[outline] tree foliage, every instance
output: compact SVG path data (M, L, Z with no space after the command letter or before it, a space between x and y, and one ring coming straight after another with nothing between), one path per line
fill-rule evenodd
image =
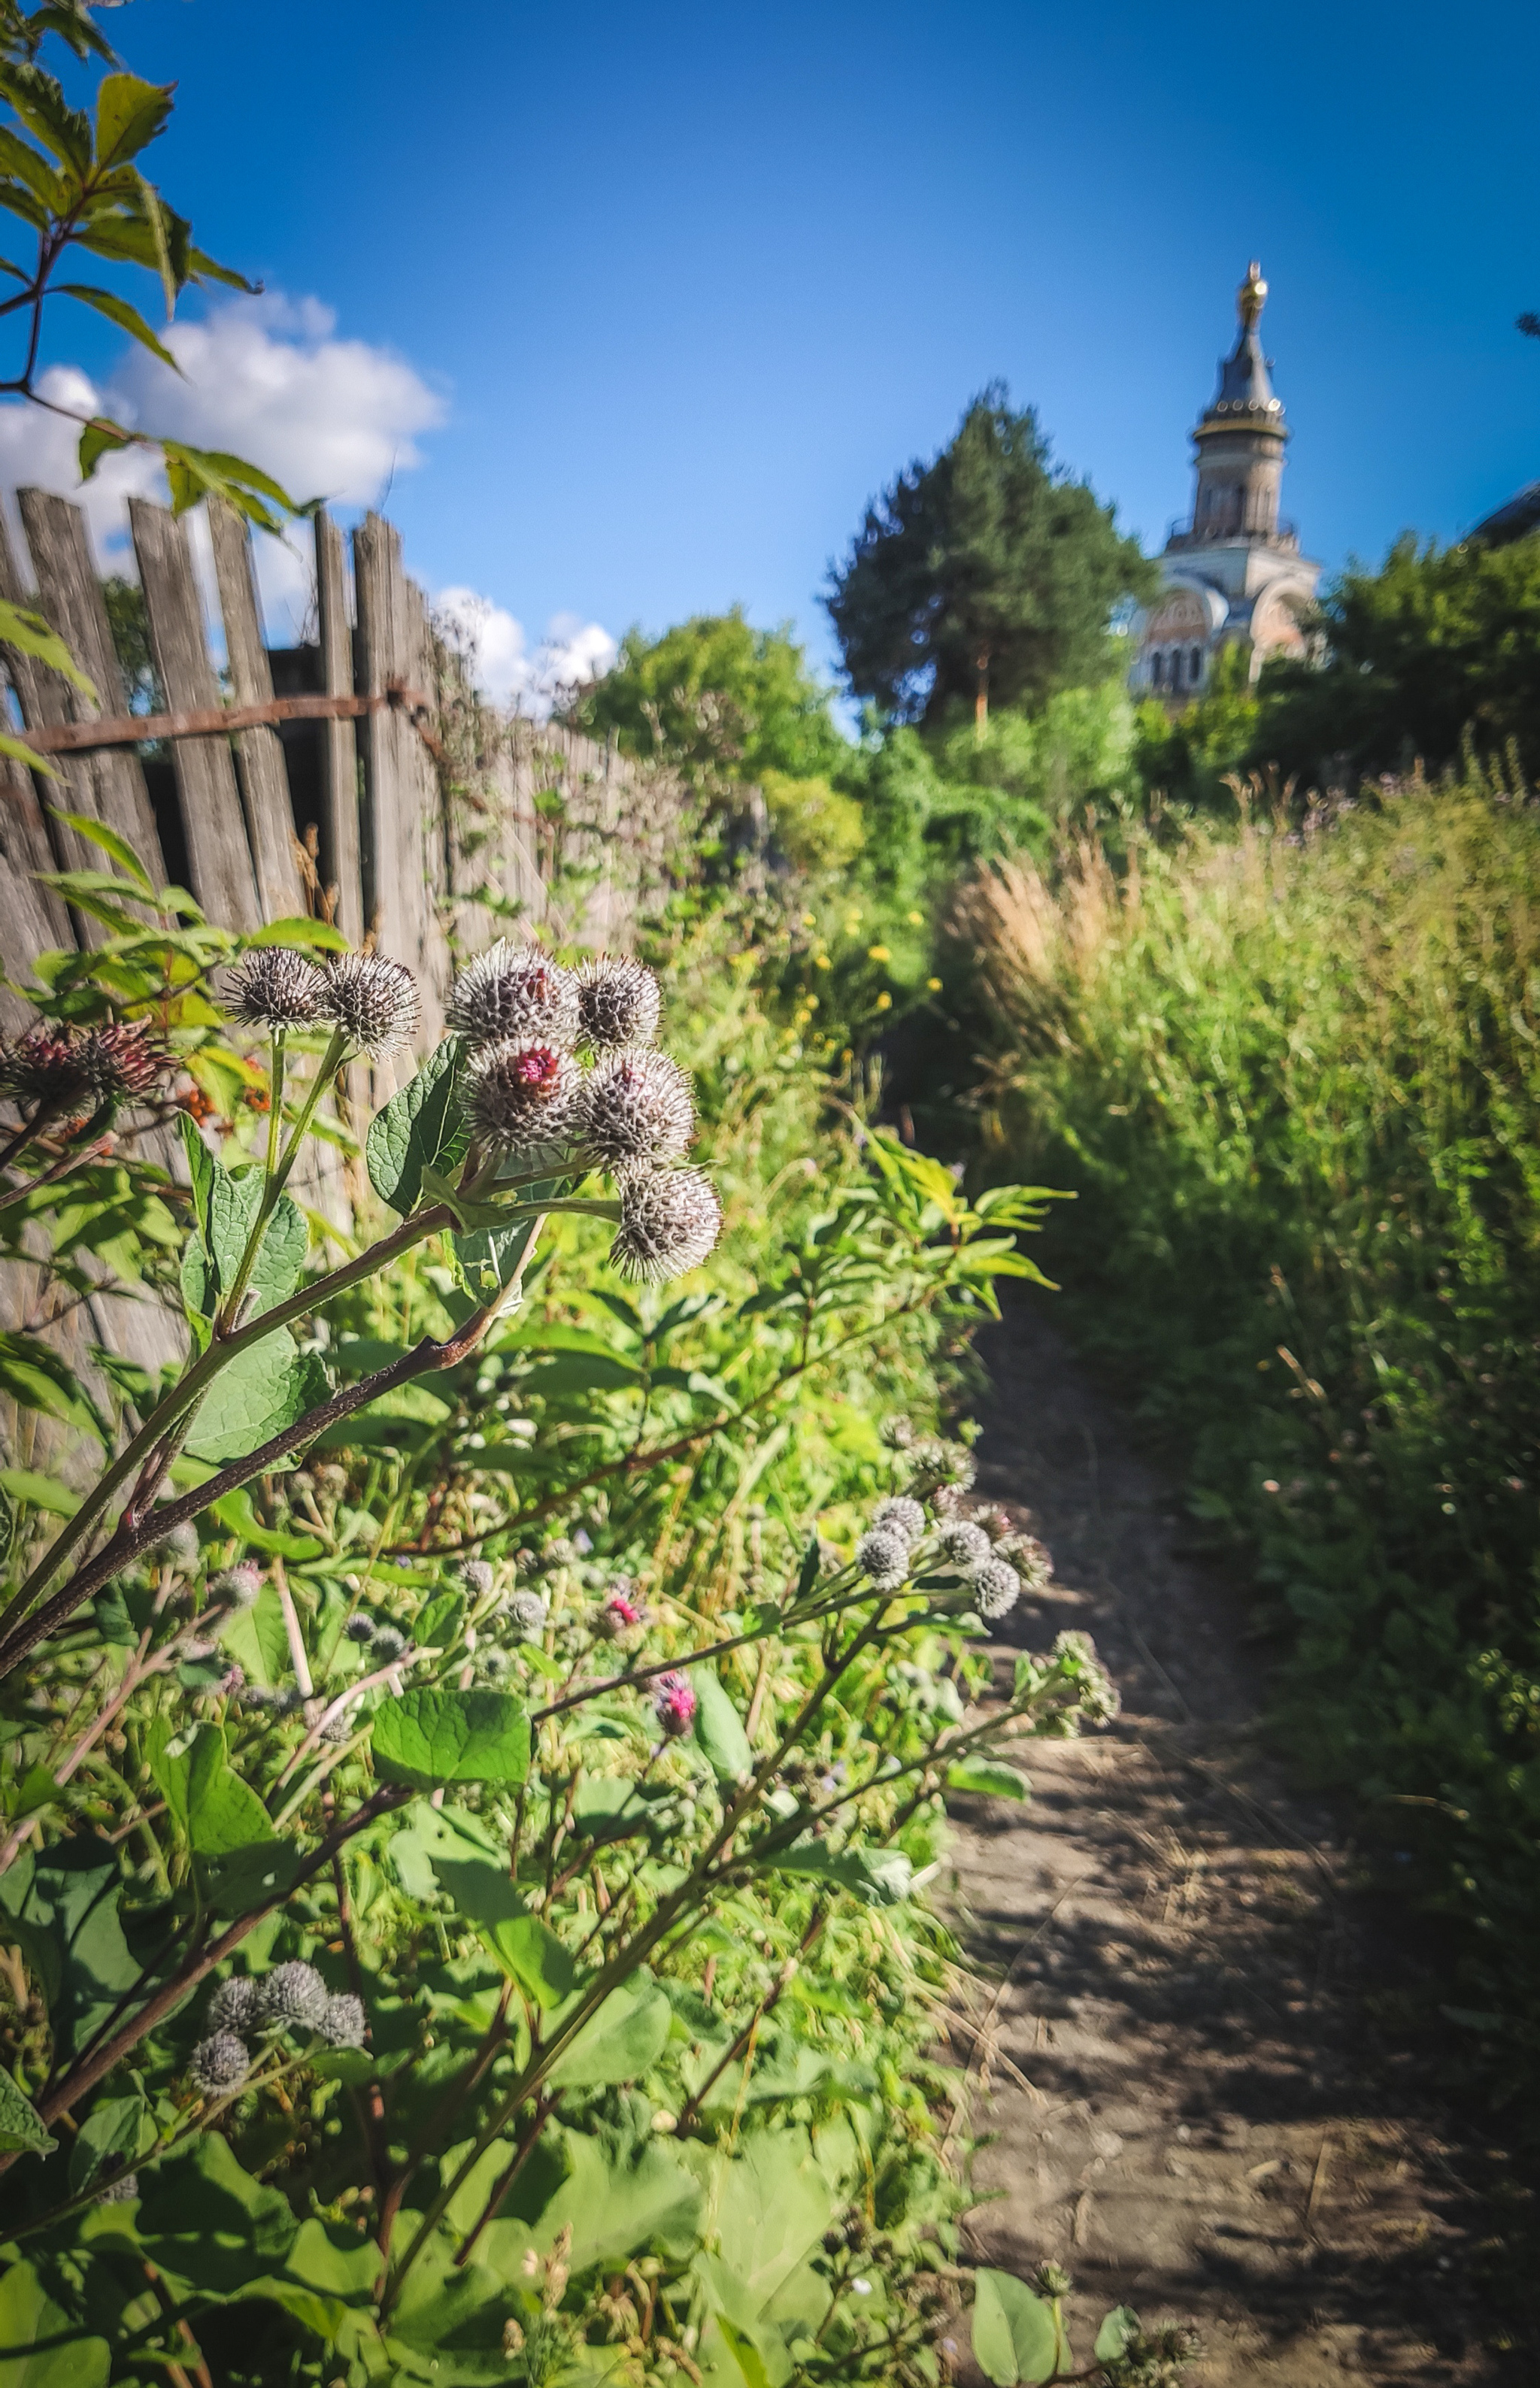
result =
M1149 592L1153 573L1135 540L1117 532L1113 509L1055 465L1034 410L1012 413L1003 386L992 386L972 403L952 442L929 464L911 464L872 505L843 565L833 573L826 599L853 690L900 719L937 718L959 698L973 703L982 718L990 704L1035 704L1057 690L1106 677L1108 624L1119 602Z
M1243 643L1226 646L1215 657L1207 685L1197 698L1174 716L1155 698L1138 706L1132 760L1145 795L1162 795L1176 803L1205 807L1225 804L1229 797L1228 781L1254 757L1261 705L1251 675L1253 649Z
M1532 770L1540 758L1540 540L1526 538L1501 548L1424 546L1409 532L1395 543L1379 573L1349 568L1327 590L1314 621L1328 648L1322 663L1276 660L1263 670L1257 755L1313 781L1405 769L1418 761L1435 771L1457 762L1468 738L1480 753L1499 754L1511 743Z
M802 781L837 770L850 752L830 712L832 692L813 677L788 625L772 631L751 627L739 605L723 616L698 615L654 638L635 627L628 632L616 668L577 698L567 718L593 736L614 735L623 752L669 762L697 784L724 780L757 781L769 770Z

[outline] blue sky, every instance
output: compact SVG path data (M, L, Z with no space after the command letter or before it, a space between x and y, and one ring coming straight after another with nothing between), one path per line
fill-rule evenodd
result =
M1540 305L1540 215L1534 121L1540 20L1515 6L1448 10L1369 0L1197 12L1144 5L803 6L535 8L519 0L136 0L106 26L139 70L180 83L178 118L155 157L159 179L207 244L287 296L334 311L335 331L274 320L277 340L357 342L401 360L418 400L379 417L398 461L388 503L428 586L475 589L537 633L556 614L621 630L742 601L757 621L794 620L823 665L834 659L816 592L870 496L905 461L945 441L970 394L997 375L1038 410L1059 452L1151 543L1189 502L1186 432L1207 396L1248 256L1260 256L1273 292L1263 328L1295 434L1284 503L1317 556L1378 555L1404 526L1450 538L1540 470L1540 348L1511 329L1520 308ZM78 337L55 348L104 376L110 348Z

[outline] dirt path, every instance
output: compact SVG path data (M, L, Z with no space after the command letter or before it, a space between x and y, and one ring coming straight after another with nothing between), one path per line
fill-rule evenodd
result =
M1421 2091L1413 2066L1377 2041L1373 1997L1395 1980L1385 1927L1350 1887L1351 1865L1332 1815L1291 1790L1260 1743L1258 1670L1243 1647L1244 1597L1182 1544L1190 1533L1169 1486L1137 1456L1126 1421L1099 1395L1044 1319L1042 1299L1023 1302L984 1346L996 1388L980 1451L980 1490L1033 1520L1058 1563L1056 1594L1023 1620L1018 1639L1040 1647L1064 1626L1090 1631L1122 1691L1123 1717L1102 1734L1032 1750L1033 1804L961 1803L957 1887L975 1953L1007 1975L983 2050L989 2096L978 2121L998 2137L974 2163L982 2204L967 2226L976 2257L1021 2271L1051 2255L1097 2299L1196 2320L1205 2346L1193 2388L1334 2388L1346 2377L1396 2388L1459 2388L1529 2376L1488 2356L1469 2255L1482 2230L1482 2153Z

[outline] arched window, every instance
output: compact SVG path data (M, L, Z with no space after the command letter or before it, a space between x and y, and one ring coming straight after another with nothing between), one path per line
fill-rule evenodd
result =
M1202 648L1195 646L1190 650L1190 684L1195 688L1201 684L1202 677Z
M1157 649L1152 654L1151 666L1152 685L1157 689L1162 686L1164 675L1164 654Z

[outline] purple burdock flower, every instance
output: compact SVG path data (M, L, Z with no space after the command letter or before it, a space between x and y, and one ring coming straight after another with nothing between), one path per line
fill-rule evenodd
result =
M502 939L466 966L455 981L446 1011L448 1025L475 1045L537 1042L569 1050L578 1039L579 1024L579 984L573 974L535 947L514 948Z
M261 1572L253 1562L244 1561L219 1573L210 1580L208 1589L210 1605L241 1610L254 1606L261 1588Z
M380 955L347 954L335 960L324 974L318 1007L319 1016L343 1034L355 1048L377 1061L404 1046L415 1032L421 1014L420 997L412 973L402 965Z
M237 2086L249 2071L251 2059L245 2042L232 2031L217 2031L198 2042L192 2051L188 2069L195 2085L205 2096L215 2096Z
M896 1591L906 1580L910 1571L910 1544L902 1535L884 1527L874 1527L862 1537L857 1546L856 1565L878 1591Z
M970 1589L981 1617L992 1622L1005 1616L1015 1604L1022 1587L1016 1571L1008 1562L992 1556L974 1574Z
M172 1056L155 1041L149 1023L114 1023L89 1031L83 1041L82 1061L99 1104L115 1103L143 1096L172 1068Z
M228 976L222 990L225 1006L234 1020L242 1024L274 1031L312 1026L321 1019L326 975L305 957L290 949L274 946L252 951Z
M578 1130L585 1149L598 1163L612 1173L652 1168L681 1157L694 1138L695 1120L690 1075L667 1055L646 1048L629 1048L602 1057L583 1080L578 1102Z
M686 1676L678 1670L669 1670L655 1680L652 1696L660 1730L667 1738L680 1737L689 1731L696 1710L696 1696Z
M366 2026L366 2015L363 2001L356 1995L344 1993L332 1996L327 2001L318 2026L322 2037L334 2048L358 2048L363 2044Z
M635 1587L627 1581L625 1590L618 1581L593 1614L593 1631L603 1639L613 1640L642 1624L643 1612L634 1596Z
M721 1204L710 1178L697 1169L624 1177L620 1184L621 1223L610 1251L611 1263L623 1277L645 1282L661 1282L686 1273L706 1261L719 1237L722 1220Z
M95 1108L97 1091L86 1062L85 1039L68 1030L57 1033L40 1027L27 1033L13 1044L0 1047L0 1093L10 1097L23 1110L43 1106L51 1117Z
M537 1640L545 1632L550 1614L547 1602L541 1594L531 1590L517 1590L512 1594L507 1604L507 1614L520 1641Z
M575 1104L582 1075L570 1052L548 1041L505 1042L482 1048L467 1075L465 1097L473 1136L477 1142L506 1152L528 1151L568 1141L576 1131Z
M585 962L579 974L579 1040L596 1053L652 1044L657 1035L662 997L655 977L644 965L628 957L600 957Z
M920 1503L908 1496L899 1496L885 1501L877 1511L873 1519L873 1529L896 1532L911 1543L919 1539L925 1531L926 1521L924 1512Z
M330 1998L320 1972L305 1961L294 1960L281 1964L262 1979L261 1986L260 2019L264 2027L272 2029L319 2029Z
M989 1537L983 1528L973 1522L960 1521L946 1526L940 1537L940 1548L945 1558L952 1565L971 1571L982 1566L990 1557L991 1548Z
M217 1987L209 2001L205 2017L210 2034L232 2034L244 2039L259 2027L261 2013L261 1991L259 1983L248 1975L232 1975Z

